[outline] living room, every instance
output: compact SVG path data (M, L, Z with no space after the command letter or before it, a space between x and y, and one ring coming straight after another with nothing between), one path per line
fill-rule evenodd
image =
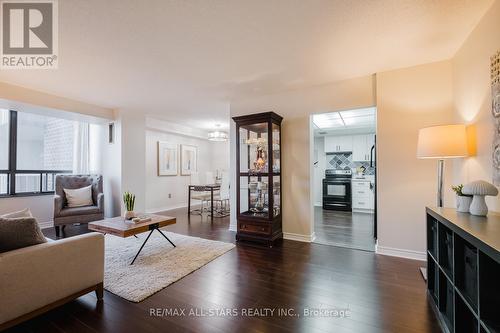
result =
M496 151L499 101L500 2L491 0L477 1L367 2L363 1L275 2L154 2L146 5L137 1L75 2L46 0L50 7L33 7L34 16L49 17L54 39L48 44L46 34L32 26L28 30L57 57L29 67L14 34L9 35L14 51L4 46L0 71L0 272L0 328L11 332L42 331L122 332L127 331L318 331L494 332L499 325L494 310L500 301L495 292L486 293L500 273L500 230L498 189L500 170ZM310 120L315 114L376 107L377 223L375 253L314 243L314 131ZM14 23L24 8L2 1L2 11Z

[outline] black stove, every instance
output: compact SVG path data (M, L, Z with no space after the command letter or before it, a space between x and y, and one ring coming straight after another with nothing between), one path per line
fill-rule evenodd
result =
M350 169L327 169L325 172L325 179L323 179L323 209L331 210L352 211L351 185L352 173Z

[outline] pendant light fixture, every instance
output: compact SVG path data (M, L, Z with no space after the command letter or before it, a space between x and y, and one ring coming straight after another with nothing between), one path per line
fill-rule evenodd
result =
M223 142L228 140L228 136L227 132L223 131L221 131L217 129L217 130L209 132L208 135L208 140L211 141ZM221 124L217 124L216 127L219 128Z

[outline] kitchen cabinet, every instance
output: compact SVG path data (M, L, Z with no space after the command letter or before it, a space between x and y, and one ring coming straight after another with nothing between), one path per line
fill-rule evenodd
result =
M374 134L369 134L367 135L354 135L352 138L352 143L353 161L359 162L363 162L370 161L371 148L374 144Z
M353 137L351 136L326 136L325 139L325 153L353 152Z
M374 208L374 194L372 190L371 183L373 183L369 180L358 180L352 179L352 207L353 211L362 211L360 212L366 211L371 212Z

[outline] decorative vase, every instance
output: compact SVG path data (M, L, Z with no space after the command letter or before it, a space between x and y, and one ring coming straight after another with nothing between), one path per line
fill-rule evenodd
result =
M470 210L470 206L472 202L472 197L470 196L461 196L457 195L456 199L457 203L457 212L459 212L468 213Z
M126 220L130 220L135 217L135 215L134 211L126 211L125 210L124 217Z

